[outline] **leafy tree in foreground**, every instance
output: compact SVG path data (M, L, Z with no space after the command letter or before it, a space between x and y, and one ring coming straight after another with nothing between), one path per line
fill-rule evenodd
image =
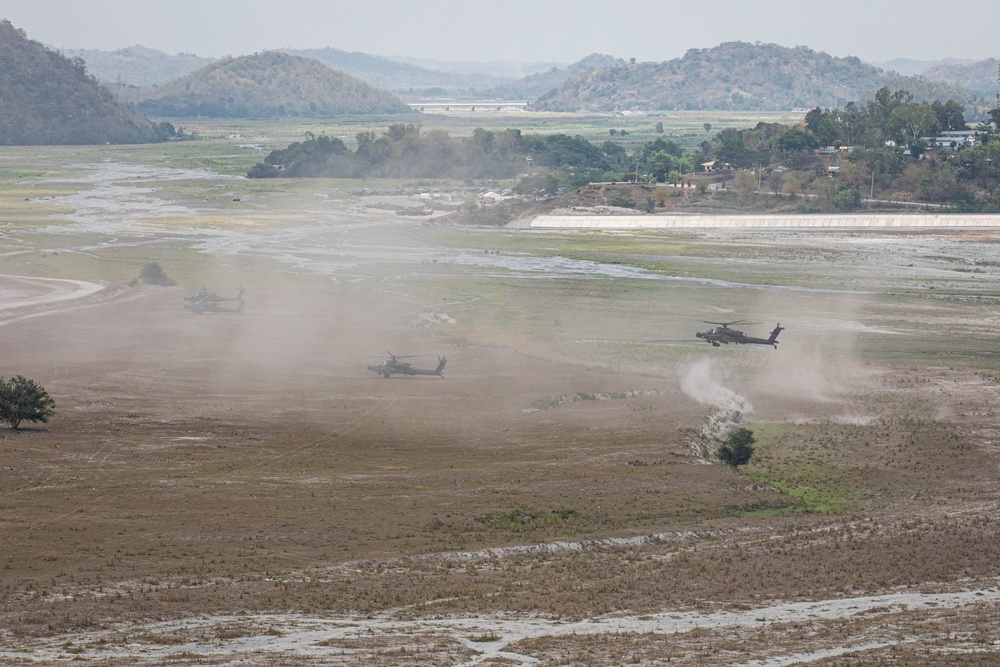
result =
M50 396L44 388L32 380L16 375L6 382L0 377L0 420L8 422L14 430L18 430L22 421L41 422L46 423L49 417L54 414L55 401Z
M739 427L730 432L718 450L717 454L720 460L734 468L749 463L753 455L753 446L756 441L752 431L744 427Z

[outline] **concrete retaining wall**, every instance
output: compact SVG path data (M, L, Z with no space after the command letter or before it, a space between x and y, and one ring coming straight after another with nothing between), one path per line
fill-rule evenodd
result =
M619 215L597 216L566 216L546 215L538 216L529 223L529 228L574 229L685 229L708 228L848 228L869 229L894 228L1000 228L1000 215L944 214L911 215L901 214L805 215L734 215L724 216L702 215L655 215L643 216Z

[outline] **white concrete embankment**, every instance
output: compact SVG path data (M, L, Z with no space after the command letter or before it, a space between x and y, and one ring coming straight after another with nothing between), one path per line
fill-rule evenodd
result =
M901 214L805 215L798 215L612 215L543 215L535 217L529 224L529 228L572 229L638 229L757 228L773 229L784 228L809 229L816 228L865 229L948 228L1000 228L1000 215L948 214L907 215Z

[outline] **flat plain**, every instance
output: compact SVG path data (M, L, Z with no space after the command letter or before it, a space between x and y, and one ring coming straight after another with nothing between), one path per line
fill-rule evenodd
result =
M0 664L190 665L989 665L999 661L998 504L1000 230L575 232L457 226L435 218L395 216L378 202L467 187L435 182L249 181L238 176L268 145L252 126L194 142L152 147L5 149L0 158L0 319L4 377L20 374L40 382L58 403L51 421L0 434ZM778 347L712 347L693 337L706 321L739 321L754 336L784 326ZM713 438L738 424L755 431L757 452L751 464L734 471L712 457ZM245 313L190 313L183 298L202 287L227 294L246 288ZM365 368L392 352L424 368L447 356L446 377L381 377ZM177 286L141 285L132 280L150 262L158 263Z

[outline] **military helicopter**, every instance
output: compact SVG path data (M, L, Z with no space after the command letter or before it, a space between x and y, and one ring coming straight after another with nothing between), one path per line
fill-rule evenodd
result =
M406 375L435 375L443 378L443 371L447 361L446 357L438 357L439 363L435 369L421 369L412 367L410 363L400 360L420 356L429 356L427 355L412 355L400 357L395 355L388 351L389 359L372 365L368 366L368 370L387 378L395 374Z
M718 326L695 333L696 337L704 339L715 347L719 347L722 344L751 344L772 345L776 350L777 346L777 337L784 328L778 324L767 339L748 336L741 331L729 328L731 325L744 324L743 320L729 322L704 322Z
M224 297L215 292L208 291L204 286L195 293L185 298L185 308L195 313L200 314L207 312L230 312L242 314L244 310L244 303L243 296L246 288L240 287L236 297ZM228 306L220 305L227 302L237 302L234 306Z

